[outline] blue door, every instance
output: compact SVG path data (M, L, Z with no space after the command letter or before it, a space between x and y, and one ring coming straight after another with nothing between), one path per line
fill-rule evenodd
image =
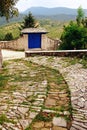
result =
M28 36L28 48L32 48L30 49L35 48L41 48L41 34L39 33L30 33Z

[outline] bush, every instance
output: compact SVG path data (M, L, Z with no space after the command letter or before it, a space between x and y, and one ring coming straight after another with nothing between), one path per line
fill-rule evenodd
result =
M61 36L62 43L59 48L62 49L68 50L79 49L83 49L84 48L85 49L86 48L87 38L87 29L82 26L78 26L76 23L70 22L70 24L66 27L64 27L64 31Z
M5 40L10 41L8 40L13 40L13 36L12 33L7 33L5 36Z

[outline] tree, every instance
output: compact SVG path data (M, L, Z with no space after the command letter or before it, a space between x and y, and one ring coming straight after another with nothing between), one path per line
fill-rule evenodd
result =
M83 20L82 18L82 25L87 28L87 18L86 16Z
M29 14L25 16L22 28L32 28L36 27L35 24L36 26L36 21L34 17L30 11Z
M61 37L62 43L60 46L60 49L70 50L77 49L81 49L86 48L87 38L87 29L82 26L78 26L76 23L70 22L70 24L66 27L64 27L64 32L63 32Z
M59 48L62 49L66 49L67 51L67 49L71 50L76 49L86 49L87 47L87 27L86 29L87 25L87 18L84 18L84 12L81 6L80 6L77 11L78 15L77 13L77 17L76 22L72 22L72 20L67 27L65 26L64 25L64 30L61 36L62 43Z
M77 15L76 20L78 25L80 26L81 25L82 21L84 18L84 14L85 14L81 6L80 6L77 11Z
M0 16L5 16L7 21L9 21L7 20L15 15L16 17L18 14L18 9L14 7L18 0L0 0Z

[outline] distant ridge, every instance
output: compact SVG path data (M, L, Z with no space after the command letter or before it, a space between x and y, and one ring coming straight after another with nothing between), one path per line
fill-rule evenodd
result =
M60 14L73 15L77 15L77 9L73 9L64 7L57 7L53 8L41 7L32 7L28 9L23 12L23 14L28 14L30 10L30 13L31 11L33 15L46 15L44 16L49 15L56 15ZM84 9L85 15L87 15L87 9Z
M19 22L23 21L23 19L25 16L26 15L30 12L28 11L32 12L32 13L35 17L37 20L44 19L42 20L47 19L60 21L64 21L62 22L74 20L76 19L77 11L77 9L73 9L64 7L48 8L44 7L32 7L23 12L19 12L19 16L18 17L14 17L9 20L10 23L15 22ZM0 26L7 24L6 19L4 17L0 17ZM87 9L84 9L85 15L86 17L87 15Z

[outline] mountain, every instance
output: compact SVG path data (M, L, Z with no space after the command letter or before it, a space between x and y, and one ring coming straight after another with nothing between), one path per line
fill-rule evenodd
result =
M48 8L44 7L32 7L28 9L23 12L20 13L19 11L19 16L18 17L14 17L9 20L10 23L15 22L19 22L23 21L23 19L25 16L26 15L30 12L28 11L32 12L32 13L35 17L37 20L42 19L48 19L52 20L65 21L75 20L76 18L77 13L77 9L73 9L64 7ZM4 17L0 17L0 26L3 25L7 24L6 19ZM87 9L84 9L85 14L87 17Z
M33 15L46 15L44 16L51 15L56 15L60 14L73 15L77 15L77 9L73 9L64 7L57 7L53 8L39 7L32 7L28 9L23 12L23 14L28 14L30 10L30 13L31 11ZM87 15L87 9L84 9L85 14Z
M62 21L60 22L65 21L69 21L77 19L76 18L76 16L74 15L60 14L56 15L48 15L50 16L44 15L35 15L35 18L39 20L41 19L45 20L43 19L48 19L58 21Z

